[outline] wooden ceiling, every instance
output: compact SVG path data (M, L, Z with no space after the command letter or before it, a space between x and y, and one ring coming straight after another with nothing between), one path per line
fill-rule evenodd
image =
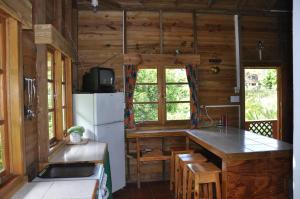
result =
M292 9L292 0L99 0L99 9L129 10L160 10L183 11L189 11L193 10L201 12L237 12L235 13L244 12L270 12L270 10L291 11ZM91 4L91 0L76 0L78 9L83 10L92 9Z

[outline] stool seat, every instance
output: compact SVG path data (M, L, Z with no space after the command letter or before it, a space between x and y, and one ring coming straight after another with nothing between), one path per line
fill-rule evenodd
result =
M194 163L192 163L187 165L191 172L195 174L208 173L220 173L221 171L217 166L212 163L208 162L205 162L200 164Z
M190 163L198 161L201 162L206 162L207 160L207 158L203 156L204 155L197 153L193 153L195 154L188 154L178 155L180 160L180 162L183 162L185 163L192 162Z

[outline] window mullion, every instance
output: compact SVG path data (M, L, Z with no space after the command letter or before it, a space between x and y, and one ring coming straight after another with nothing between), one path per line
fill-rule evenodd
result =
M164 125L166 121L165 97L165 79L164 70L165 70L163 66L158 66L157 70L158 72L158 78L159 96L159 121L160 121L162 125Z

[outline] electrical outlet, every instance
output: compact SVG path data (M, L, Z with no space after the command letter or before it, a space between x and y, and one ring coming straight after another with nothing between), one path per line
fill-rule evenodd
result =
M230 102L232 103L236 103L240 102L240 96L230 96Z

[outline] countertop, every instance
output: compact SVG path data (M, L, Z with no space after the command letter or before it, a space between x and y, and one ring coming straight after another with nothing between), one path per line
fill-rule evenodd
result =
M107 144L93 141L89 141L87 144L77 145L66 145L60 149L51 156L49 158L49 163L66 163L83 162L87 162L104 163L105 154L107 150Z
M195 129L181 129L159 130L144 130L126 131L126 138L136 138L164 136L179 136L183 135L187 136L192 140L223 159L235 157L244 158L246 159L252 157L260 155L264 156L265 155L285 153L290 153L292 149L292 145L288 143L278 140L260 135L247 131L236 128L230 127L207 127L209 128Z
M97 185L97 180L77 180L75 181L63 181L41 182L33 182L27 183L11 198L14 199L65 199L69 198L84 199L92 199Z

